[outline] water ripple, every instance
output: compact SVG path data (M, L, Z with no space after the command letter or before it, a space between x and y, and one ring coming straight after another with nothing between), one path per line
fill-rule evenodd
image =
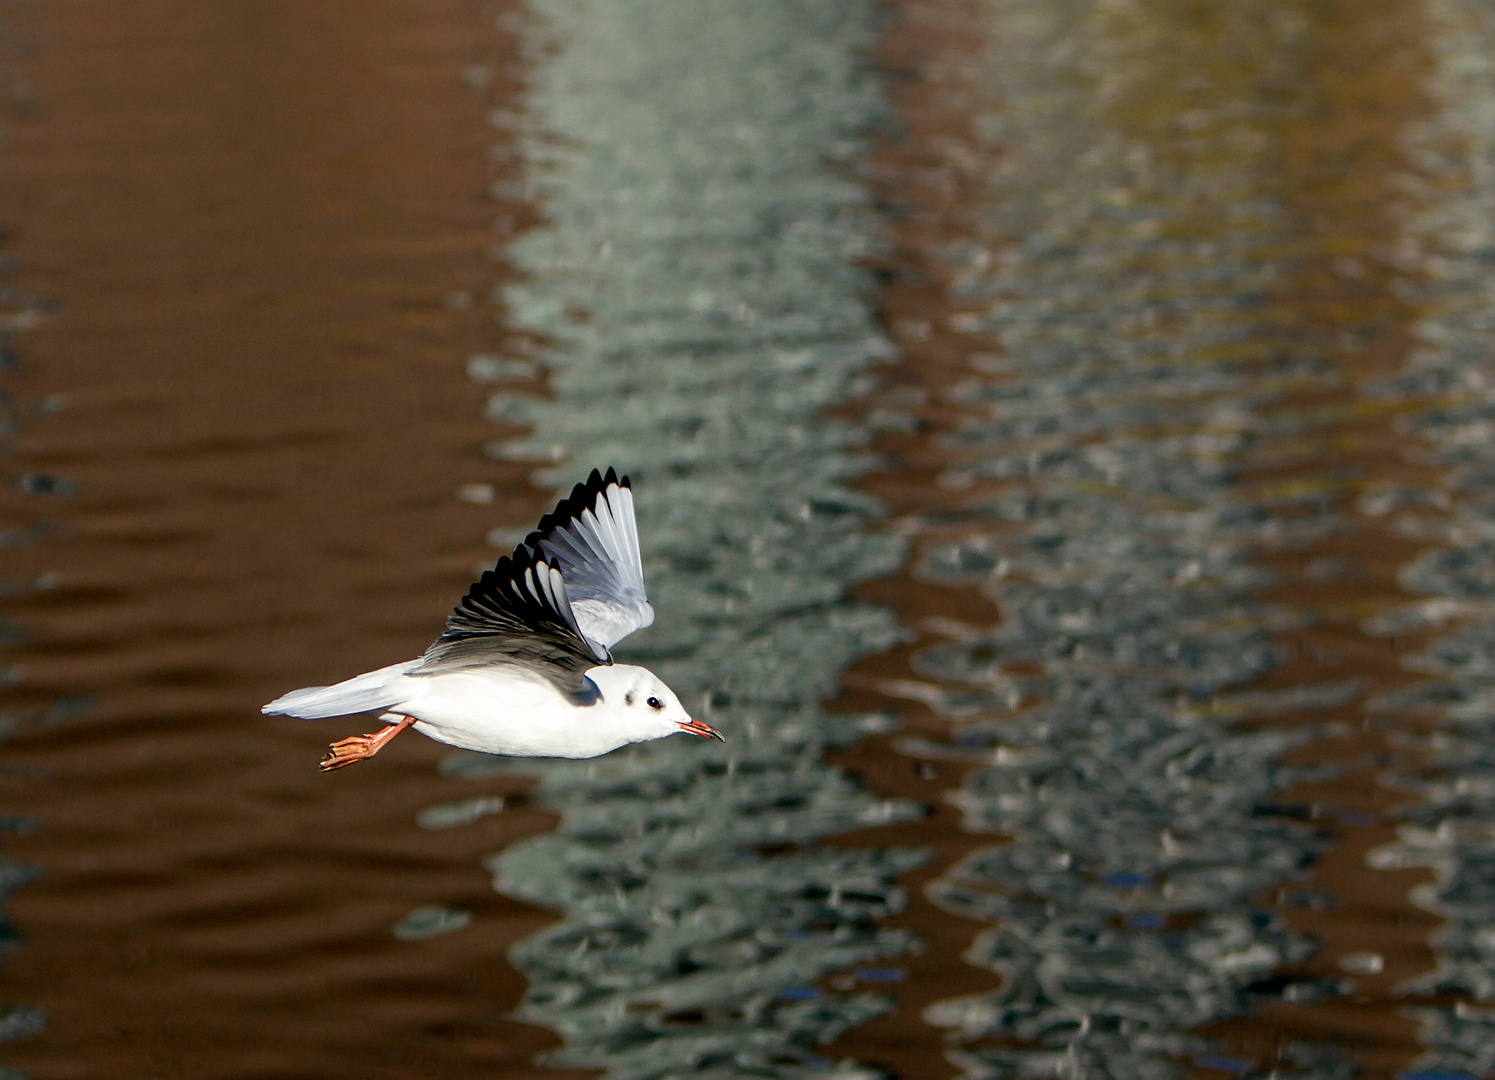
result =
M536 426L522 446L493 448L511 460L560 443L578 465L614 463L634 476L647 575L660 619L625 655L653 666L728 736L725 747L655 743L593 763L543 763L537 802L562 813L557 832L516 846L489 861L500 890L564 912L564 921L520 943L512 954L532 983L521 1014L564 1034L553 1063L607 1067L613 1077L830 1075L812 1047L890 1007L886 994L844 992L816 985L825 976L909 951L916 939L877 924L904 904L893 879L925 859L919 851L834 852L818 846L821 836L920 815L918 805L870 796L821 761L822 748L886 725L881 716L829 718L817 708L850 658L890 644L900 635L884 612L844 603L846 582L886 573L901 557L897 543L861 529L879 508L842 485L860 469L853 430L823 419L821 410L867 389L860 371L889 351L862 296L867 279L849 260L870 247L874 233L864 193L825 161L855 154L881 103L859 55L875 35L875 5L762 2L537 4L535 48L546 45L531 100L539 131L527 141L531 172L547 194L548 225L518 241L512 252L527 281L506 292L512 323L553 343L545 355L555 400L511 398L501 414ZM543 474L570 480L574 466Z

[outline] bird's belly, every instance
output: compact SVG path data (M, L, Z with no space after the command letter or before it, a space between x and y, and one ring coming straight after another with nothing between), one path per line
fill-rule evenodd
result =
M517 756L587 758L609 752L630 740L610 733L602 721L606 711L602 703L588 707L574 706L550 685L503 681L476 676L447 676L424 687L408 701L392 710L416 718L416 730L438 742L486 753Z

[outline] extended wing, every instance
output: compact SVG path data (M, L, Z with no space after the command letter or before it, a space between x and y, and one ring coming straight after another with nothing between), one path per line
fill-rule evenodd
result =
M604 476L594 469L586 484L578 484L524 541L524 547L553 561L561 569L578 629L603 657L623 636L651 624L655 615L646 595L630 483L610 467Z
M588 643L578 626L561 569L552 561L521 546L511 557L503 557L472 586L448 618L445 631L428 649L414 675L497 665L515 665L545 677L565 693L584 694L586 670L612 661L605 651Z

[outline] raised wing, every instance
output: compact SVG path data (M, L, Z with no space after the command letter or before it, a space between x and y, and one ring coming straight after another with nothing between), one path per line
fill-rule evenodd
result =
M416 676L459 669L511 664L545 677L566 693L584 694L586 670L612 661L604 649L588 643L578 626L562 572L552 561L521 546L511 557L503 557L472 586L448 618L445 632L428 648L419 667L409 673Z
M524 541L524 547L543 555L560 567L579 631L606 656L610 648L629 633L652 624L655 612L646 597L630 483L610 467L604 477L595 468L585 484L578 484Z

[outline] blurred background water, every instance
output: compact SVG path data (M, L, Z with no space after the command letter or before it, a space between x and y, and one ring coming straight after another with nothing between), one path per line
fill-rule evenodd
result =
M1495 307L1495 11L1481 1L1022 0L602 0L196 8L154 0L130 17L77 3L10 13L5 292L7 635L8 939L0 1033L11 1070L29 1076L604 1075L620 1077L1487 1077L1495 1068L1491 769L1491 336ZM518 541L556 490L606 463L633 475L655 624L619 652L660 672L728 741L665 740L583 763L501 760L404 740L356 771L317 776L316 746L347 731L257 716L269 696L415 654L476 566Z

